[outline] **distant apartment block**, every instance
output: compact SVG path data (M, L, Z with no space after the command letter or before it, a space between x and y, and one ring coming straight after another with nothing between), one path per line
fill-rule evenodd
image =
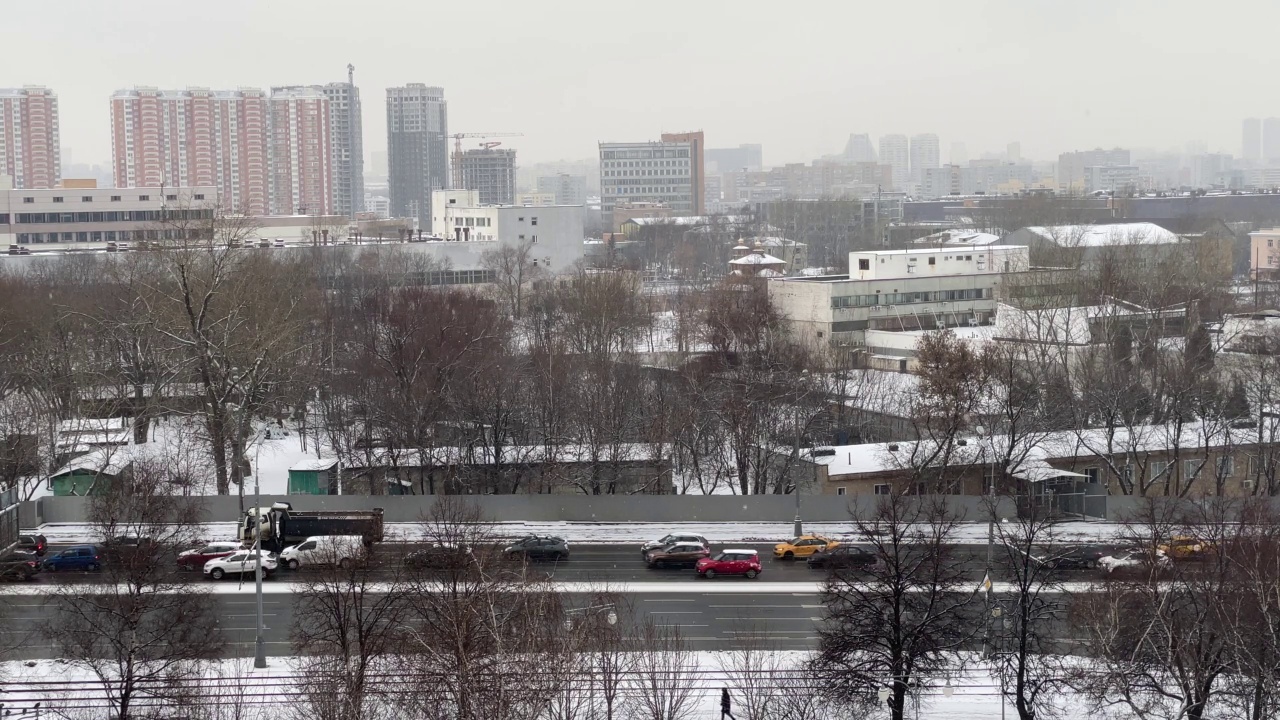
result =
M556 175L537 177L537 190L538 194L549 193L555 196L555 204L562 205L585 205L587 194L587 179L585 175L576 175L561 173Z
M1262 120L1262 158L1264 162L1271 163L1280 162L1280 118L1270 117Z
M429 228L432 214L432 192L449 187L449 157L447 109L443 88L411 83L406 86L387 88L388 179L392 216L416 218L420 228Z
M631 143L600 143L599 148L601 180L601 211L610 214L618 205L659 204L677 215L691 215L702 214L704 185L698 174L695 143L683 141L663 141Z
M1086 183L1086 168L1096 166L1116 165L1127 166L1131 164L1130 151L1120 148L1109 150L1097 149L1093 150L1063 153L1059 156L1057 175L1059 189L1064 192L1083 189Z
M536 193L521 193L516 195L515 205L526 207L550 207L558 204L555 193L534 192Z
M16 188L50 188L57 184L61 176L61 162L57 95L46 88L35 85L16 89L0 89L0 175L11 176Z
M940 167L940 142L937 134L927 133L912 136L910 140L910 171L913 182L922 183L925 171Z
M731 171L759 171L763 169L762 156L762 144L743 144L735 148L710 148L705 151L705 156L708 173L723 173Z
M705 214L705 197L703 193L703 186L706 175L705 164L705 140L703 131L695 131L679 133L663 133L660 138L662 142L688 143L691 151L692 188L694 197L694 211L698 214Z
M230 210L256 216L267 215L270 209L270 130L266 95L259 89L247 88L231 91L214 91L203 87L183 90L160 90L151 86L116 91L111 98L112 154L114 183L118 188L216 187L216 194L205 201L218 202Z
M850 162L864 162L873 163L878 162L875 149L868 134L850 134L843 155L844 160Z
M1244 160L1252 162L1260 162L1262 158L1262 128L1261 121L1257 118L1248 118L1242 122L1242 156Z
M331 145L330 104L328 96L319 89L307 88L276 88L270 96L272 212L277 215L327 215L332 212L333 180Z
M1130 193L1139 190L1140 176L1139 168L1134 165L1106 165L1102 166L1090 166L1085 168L1085 184L1084 189L1086 193L1097 192Z
M909 141L906 135L896 134L881 136L879 143L879 153L880 163L891 167L894 187L899 189L903 188L910 178L910 158Z
M328 100L328 133L330 141L331 194L330 207L333 214L342 215L352 218L364 209L364 163L360 96L359 88L348 82L335 82L322 85L274 87L272 91L312 89L323 93Z
M477 191L480 205L510 205L514 203L516 183L516 151L512 149L492 148L481 148L464 151L462 155L462 174L464 189Z

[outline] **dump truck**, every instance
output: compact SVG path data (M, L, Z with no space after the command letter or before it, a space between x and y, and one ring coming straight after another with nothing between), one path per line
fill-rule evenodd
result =
M247 509L239 527L239 540L251 543L255 540L257 529L262 533L262 549L278 553L288 546L299 543L309 537L336 535L360 537L366 546L382 541L384 532L383 507L365 511L295 511L290 503L278 502L268 507Z

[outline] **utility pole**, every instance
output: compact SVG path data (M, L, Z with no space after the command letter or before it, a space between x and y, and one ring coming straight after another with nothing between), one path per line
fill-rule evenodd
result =
M260 453L264 430L259 430L258 444L255 453L255 463L254 470L255 488L254 515L255 527L256 601L256 630L254 667L258 669L265 669L267 665L265 652L263 598L263 578L264 572L262 564L261 541L262 527L260 492Z

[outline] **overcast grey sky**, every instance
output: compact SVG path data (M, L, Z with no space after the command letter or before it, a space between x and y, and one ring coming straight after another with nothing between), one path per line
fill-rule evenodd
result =
M1048 159L1061 151L1105 145L1168 148L1201 139L1212 149L1238 154L1241 118L1280 114L1268 37L1280 20L1280 2L988 0L925 2L690 0L491 2L288 0L62 0L6 1L0 17L0 86L47 85L59 93L63 149L79 163L110 159L108 97L113 90L134 85L232 87L326 82L345 79L345 65L352 61L363 96L365 150L385 148L385 87L410 82L442 85L450 105L450 131L522 131L506 144L519 150L522 163L593 157L597 141L650 139L665 131L703 129L711 147L761 142L767 164L805 160L842 149L849 133L937 132L945 155L952 142L965 141L971 156L1018 139L1024 156Z

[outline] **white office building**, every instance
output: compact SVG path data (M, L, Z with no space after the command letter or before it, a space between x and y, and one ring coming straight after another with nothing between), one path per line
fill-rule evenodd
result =
M926 170L940 167L940 143L937 134L927 133L912 136L910 140L910 171L913 182L922 182Z
M583 206L532 207L480 205L478 192L471 190L445 190L432 193L431 242L436 246L436 254L456 267L479 267L482 254L501 245L530 247L532 262L554 273L570 270L584 255L585 211Z
M690 215L698 212L702 189L700 185L695 187L695 163L693 143L675 141L671 142L601 143L599 147L601 182L601 211L610 215L617 205L641 202L662 203L677 215Z
M769 296L790 322L797 337L809 343L865 351L868 331L923 331L944 327L965 328L992 325L997 302L997 291L1005 274L1029 270L1028 246L990 244L981 246L949 246L937 248L850 253L848 274L813 277L790 277L768 281Z

